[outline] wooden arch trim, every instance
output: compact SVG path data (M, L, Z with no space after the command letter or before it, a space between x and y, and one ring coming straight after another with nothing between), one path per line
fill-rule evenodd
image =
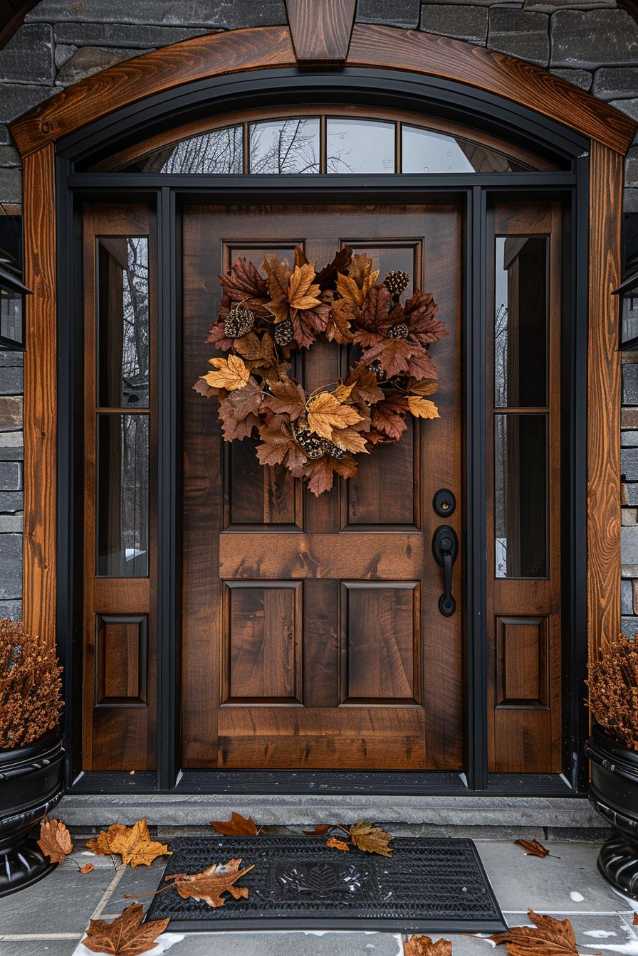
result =
M191 82L255 69L293 67L297 62L288 27L260 27L202 36L163 48L116 65L71 86L11 124L11 132L23 156L57 140L106 115L142 99ZM466 84L514 102L576 130L623 156L633 140L635 122L610 106L534 65L467 43L427 33L382 26L355 24L345 65L351 67L385 68L416 73Z

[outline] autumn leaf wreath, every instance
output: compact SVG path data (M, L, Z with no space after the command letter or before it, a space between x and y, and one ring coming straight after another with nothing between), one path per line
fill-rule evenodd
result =
M331 489L335 474L347 479L357 474L357 455L368 454L377 445L398 441L407 427L406 416L428 419L439 417L437 407L428 397L437 390L437 371L428 351L431 344L447 334L431 294L416 290L404 303L400 300L409 283L409 275L395 270L387 274L382 284L370 258L345 247L319 273L297 246L294 267L274 256L265 258L260 272L247 258L239 258L220 279L223 295L217 321L212 325L207 341L225 355L208 360L213 369L198 379L193 388L203 396L219 398L218 412L226 442L258 435L257 456L261 465L282 465L295 476L306 479L310 491L317 496ZM350 368L343 380L325 384L309 393L290 374L295 353L322 340L349 347Z

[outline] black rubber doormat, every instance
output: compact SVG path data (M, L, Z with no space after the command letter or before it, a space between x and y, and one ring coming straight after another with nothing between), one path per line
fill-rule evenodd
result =
M345 853L326 848L324 839L309 837L268 837L224 838L214 837L179 837L171 842L173 852L165 874L199 872L208 866L241 857L242 867L255 864L254 869L236 884L249 888L249 899L235 901L226 894L224 907L213 909L207 903L181 898L174 888L164 889L154 898L147 919L171 917L170 930L227 930L310 929L389 930L407 932L484 932L505 930L503 917L473 842L467 839L397 838L392 840L393 854L390 858L367 854L355 849Z

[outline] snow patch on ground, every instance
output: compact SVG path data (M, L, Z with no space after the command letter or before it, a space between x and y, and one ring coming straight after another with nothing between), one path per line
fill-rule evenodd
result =
M576 891L570 891L570 899L574 902L583 902L585 898L580 892Z
M600 929L596 930L583 931L583 935L599 939L611 937L618 935L615 932Z

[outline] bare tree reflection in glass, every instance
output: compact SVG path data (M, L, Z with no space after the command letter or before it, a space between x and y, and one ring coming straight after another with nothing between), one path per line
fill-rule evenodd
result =
M168 174L241 174L243 166L242 156L243 140L243 131L240 125L223 128L188 138L155 151L128 167Z
M320 153L319 118L293 118L255 123L250 125L249 140L250 172L254 174L310 174L319 172Z

